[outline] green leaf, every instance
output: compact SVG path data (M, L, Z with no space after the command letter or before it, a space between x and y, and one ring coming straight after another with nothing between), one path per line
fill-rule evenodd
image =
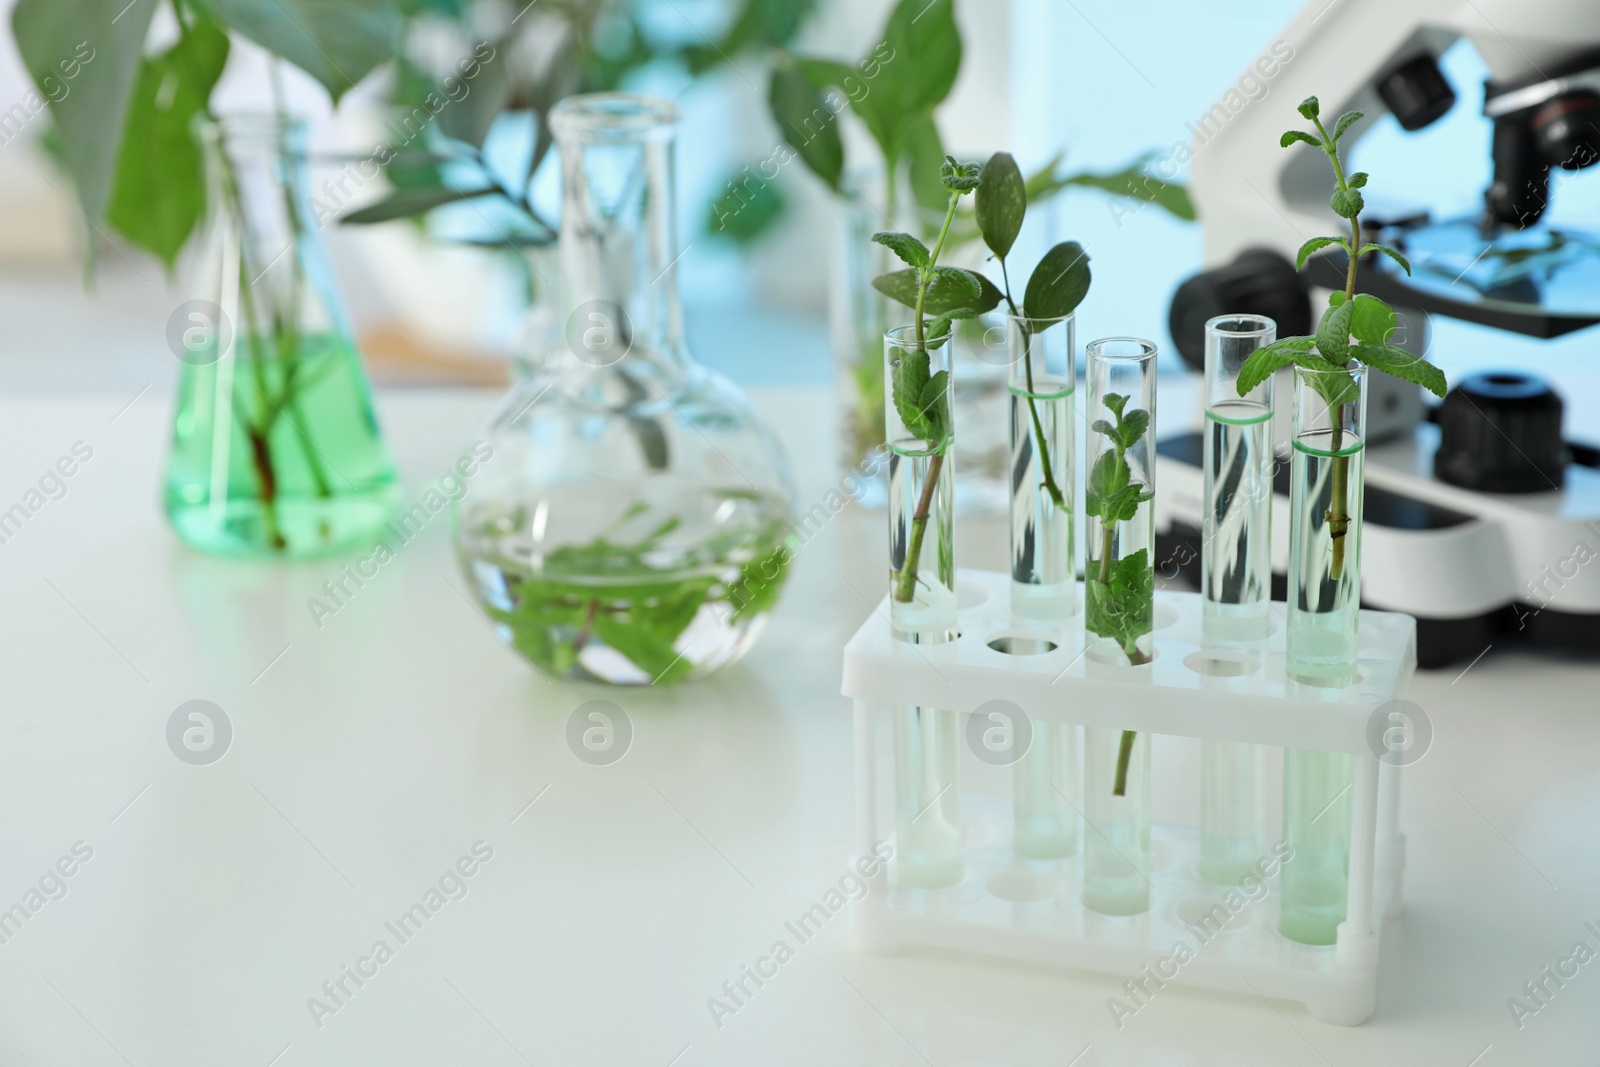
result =
M690 583L670 595L632 604L624 614L598 613L593 621L594 633L607 645L628 658L657 684L670 683L693 671L689 658L676 651L675 643L693 621L705 601L710 582Z
M1297 254L1296 263L1296 269L1302 268L1309 255L1325 247L1336 245L1345 249L1348 255L1348 242L1345 238L1324 236L1310 239L1301 246Z
M948 195L941 181L940 175L945 153L931 110L911 119L903 128L904 151L908 159L908 172L911 191L919 207L928 212L942 215L947 206Z
M907 233L890 231L881 231L873 234L872 241L888 248L899 258L910 266L925 269L932 265L932 254L919 238Z
M1097 566L1091 562L1085 582L1087 628L1098 635L1116 640L1131 657L1136 650L1137 639L1150 632L1153 625L1154 574L1147 549L1142 549L1110 564L1110 581L1101 582Z
M1332 136L1336 144L1350 125L1358 121L1363 117L1363 113L1358 111L1350 111L1341 116L1335 126Z
M836 115L830 110L816 84L797 64L785 56L780 56L774 67L769 86L769 108L784 140L796 152L807 167L835 191L839 189L844 167L844 150Z
M106 216L108 222L132 242L159 257L170 269L204 212L206 195L203 161L192 129L197 115L205 111L212 90L224 68L229 50L228 35L213 22L201 20L165 53L143 60L134 86Z
M1030 189L1030 200L1036 202L1058 190L1073 186L1091 187L1119 196L1160 207L1175 217L1192 222L1196 217L1195 209L1184 185L1159 179L1142 170L1146 156L1119 171L1103 174L1084 173L1062 176L1044 185L1037 193Z
M1328 302L1330 307L1337 307L1343 304L1346 300L1346 296L1343 290L1336 289L1329 292Z
M1396 346L1385 343L1374 345L1368 344L1355 347L1350 354L1362 363L1374 369L1409 382L1420 385L1441 398L1445 396L1448 388L1445 376L1439 369L1420 357Z
M1116 429L1113 423L1103 419L1097 419L1091 425L1091 430L1096 433L1107 436L1114 436L1116 433Z
M1317 96L1309 96L1298 105L1297 110L1307 121L1313 121L1318 118L1320 111L1320 105Z
M1150 419L1149 412L1144 409L1135 409L1125 413L1121 421L1119 433L1120 442L1125 449L1130 448L1143 437L1148 428Z
M952 156L947 155L940 169L940 181L946 189L959 195L979 188L981 184L981 167L974 163L960 163Z
M1027 195L1025 181L1013 156L1001 151L990 158L980 172L981 184L975 194L975 215L985 244L997 257L1004 259L1009 253L1022 227L1027 207Z
M340 220L344 224L365 225L421 215L442 205L491 195L501 195L497 189L487 186L459 189L444 187L398 189L380 201L351 213Z
M1351 188L1358 189L1365 187L1369 177L1366 172L1354 172L1348 176L1347 183Z
M105 215L146 34L157 4L149 0L127 7L126 0L19 0L12 14L13 34L23 62L41 94L52 101L49 105L65 166L77 189L79 205L90 226L97 226Z
M1390 306L1378 299L1366 294L1357 294L1354 299L1349 332L1364 345L1383 345L1393 333L1397 324L1396 314Z
M977 298L973 298L971 284L943 278L937 273L925 296L923 310L926 315L937 316L958 309L968 308L981 315L993 309L1003 300L1003 294L985 276L962 270L960 272L978 286ZM877 276L872 283L876 290L906 307L915 308L917 302L918 272L911 267ZM954 271L958 268L937 268L938 272Z
M1323 142L1319 137L1307 132L1296 130L1291 130L1283 133L1280 138L1280 147L1286 148L1297 142L1302 142L1319 148L1323 148Z
M929 341L941 339L949 333L953 321L975 318L978 312L969 307L961 307L944 313L934 318L926 328L925 335Z
M1353 310L1353 303L1342 303L1337 306L1331 307L1324 312L1316 331L1316 347L1322 357L1330 362L1343 363L1348 357L1350 326Z
M753 176L746 167L735 173L726 185L723 193L710 207L707 218L707 232L712 236L725 238L739 245L749 245L768 232L782 215L786 202L778 183Z
M931 300L937 292L937 298L941 304L958 293L969 301L981 300L983 292L980 276L961 267L932 267L928 295Z
M1025 289L1023 310L1030 319L1044 321L1062 318L1074 312L1087 294L1092 280L1088 255L1076 241L1058 243L1049 250L1034 269Z
M1115 449L1102 452L1091 469L1085 492L1086 514L1108 520L1107 507L1123 489L1129 485L1130 471L1125 458Z
M1361 193L1353 189L1336 189L1330 198L1330 203L1335 213L1346 219L1355 219L1364 207L1364 201Z
M931 376L921 392L919 399L919 406L925 417L928 429L927 439L931 442L941 441L948 436L949 416L948 395L949 371L941 370Z
M930 379L930 360L927 352L917 349L905 349L898 352L892 367L892 401L899 417L909 432L923 439L932 439L926 415L921 406L921 399Z
M327 89L335 103L375 68L397 55L404 21L392 0L203 0L226 25L309 74ZM501 55L490 62L507 62Z
M1335 411L1339 408L1356 401L1359 397L1359 385L1349 373L1338 369L1331 373L1326 371L1306 376L1310 385L1323 399L1331 411Z
M1109 393L1103 399L1104 406L1120 419L1129 397L1123 394Z
M1309 355L1316 343L1314 337L1287 337L1258 349L1249 356L1240 370L1237 380L1238 394L1242 397L1247 395L1280 369L1298 361L1300 357Z
M892 58L884 59L879 78L893 68L897 78L889 87L898 96L894 103L900 115L910 115L934 107L948 96L959 72L962 56L962 44L954 14L954 0L899 0L890 14L882 39L892 52Z
M1362 247L1362 256L1371 250L1387 256L1400 265L1408 275L1412 272L1408 259L1398 251L1388 246L1376 243L1370 243Z
M478 71L464 97L448 102L438 114L439 128L447 137L476 147L482 147L496 119L504 110L513 93L509 63L497 54L495 58L478 64ZM428 92L437 93L436 89L430 86Z

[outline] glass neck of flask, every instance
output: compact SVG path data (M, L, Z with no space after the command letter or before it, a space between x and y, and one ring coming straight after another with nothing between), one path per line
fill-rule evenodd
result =
M676 380L688 371L675 271L680 252L674 240L672 182L673 144L678 113L672 102L633 94L607 93L571 97L552 111L551 125L560 153L563 182L560 247L565 313L566 354L574 356L578 370L617 368L624 373L645 372Z

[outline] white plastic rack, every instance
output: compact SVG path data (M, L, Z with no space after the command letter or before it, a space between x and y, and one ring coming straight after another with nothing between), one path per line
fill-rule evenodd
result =
M909 645L892 638L887 600L864 623L845 648L842 691L854 701L859 850L893 838L893 808L880 797L879 782L893 775L892 755L878 737L893 707L951 708L965 717L989 700L1009 700L1034 720L1351 754L1354 768L1346 915L1333 946L1300 945L1279 935L1277 877L1265 878L1266 894L1249 899L1198 877L1198 827L1155 824L1151 836L1151 908L1137 916L1111 917L1085 908L1080 901L1082 848L1064 860L1033 860L1012 850L1010 799L962 793L963 879L948 890L913 889L895 883L892 870L879 870L869 894L855 909L857 948L877 953L926 946L1106 972L1135 982L1134 995L1166 983L1191 984L1301 1002L1315 1019L1349 1026L1373 1015L1381 927L1400 912L1405 840L1398 830L1399 767L1375 756L1373 713L1402 696L1415 668L1415 619L1399 614L1361 611L1358 683L1340 690L1298 684L1285 675L1283 620L1277 616L1273 635L1256 642L1207 645L1201 638L1201 597L1193 592L1156 591L1153 662L1138 667L1101 661L1086 639L1081 612L1061 630L1047 630L1011 616L1007 575L963 570L958 579L960 637L943 645ZM1024 656L1000 650L1009 647L1047 650Z

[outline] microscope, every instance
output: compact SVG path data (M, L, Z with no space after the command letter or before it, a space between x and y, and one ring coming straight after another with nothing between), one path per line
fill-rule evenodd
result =
M1365 114L1342 141L1346 148L1389 115L1407 132L1423 129L1451 110L1456 96L1437 61L1464 37L1488 66L1484 113L1492 122L1493 177L1479 216L1437 220L1427 210L1370 208L1362 217L1371 238L1402 249L1413 265L1410 277L1383 256L1364 257L1356 287L1394 305L1400 323L1394 342L1442 366L1454 386L1442 404L1425 407L1420 388L1379 374L1370 378L1361 604L1418 618L1418 665L1435 667L1479 657L1493 644L1516 639L1550 647L1600 654L1600 450L1562 438L1562 398L1534 373L1519 367L1454 379L1449 351L1429 351L1429 317L1441 315L1536 338L1553 338L1600 323L1600 239L1540 222L1564 178L1600 160L1600 3L1590 0L1313 0L1279 35L1293 56L1277 68L1266 100L1244 101L1232 92L1203 119L1193 148L1191 193L1204 233L1204 270L1178 287L1170 311L1170 332L1186 363L1202 368L1205 320L1221 314L1256 313L1276 319L1279 337L1311 333L1330 290L1344 287L1345 254L1316 254L1298 271L1293 260L1302 241L1345 225L1327 206L1332 187L1320 150L1306 144L1280 149L1279 133L1297 125L1294 104L1316 93L1327 116L1357 109ZM1157 555L1198 582L1203 505L1200 433L1158 441ZM1274 596L1282 598L1287 567L1288 463L1283 462L1274 503ZM1279 380L1276 440L1287 443L1289 382Z

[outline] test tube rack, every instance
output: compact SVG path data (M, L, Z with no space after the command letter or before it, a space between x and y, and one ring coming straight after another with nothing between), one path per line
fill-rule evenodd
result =
M1199 827L1154 823L1151 832L1151 908L1138 916L1112 917L1086 909L1080 899L1083 832L1073 857L1038 861L1014 855L1009 799L962 793L963 878L946 890L915 889L895 883L891 869L879 868L855 913L854 941L861 952L892 953L922 946L1110 973L1148 992L1163 984L1195 985L1302 1003L1319 1022L1360 1025L1374 1012L1380 936L1384 922L1400 914L1405 841L1398 829L1399 765L1379 758L1371 735L1375 710L1402 697L1415 668L1415 620L1407 615L1362 610L1359 623L1359 681L1341 690L1303 685L1285 674L1283 614L1274 613L1274 634L1255 642L1208 643L1202 639L1200 594L1157 589L1154 604L1154 661L1140 666L1103 662L1079 613L1063 625L1049 629L1010 614L1008 575L963 569L957 576L959 638L943 644L910 645L892 636L886 599L861 626L844 650L842 692L853 701L859 850L864 854L893 837L893 810L879 795L880 778L891 785L893 767L886 726L892 708L914 706L953 709L965 720L986 701L1010 700L1033 720L1346 753L1354 757L1346 916L1333 946L1304 946L1279 935L1277 877L1264 878L1267 894L1234 912L1223 888L1198 876ZM1033 655L1007 654L1006 647L1040 649ZM1179 942L1190 949L1187 959L1174 959Z

